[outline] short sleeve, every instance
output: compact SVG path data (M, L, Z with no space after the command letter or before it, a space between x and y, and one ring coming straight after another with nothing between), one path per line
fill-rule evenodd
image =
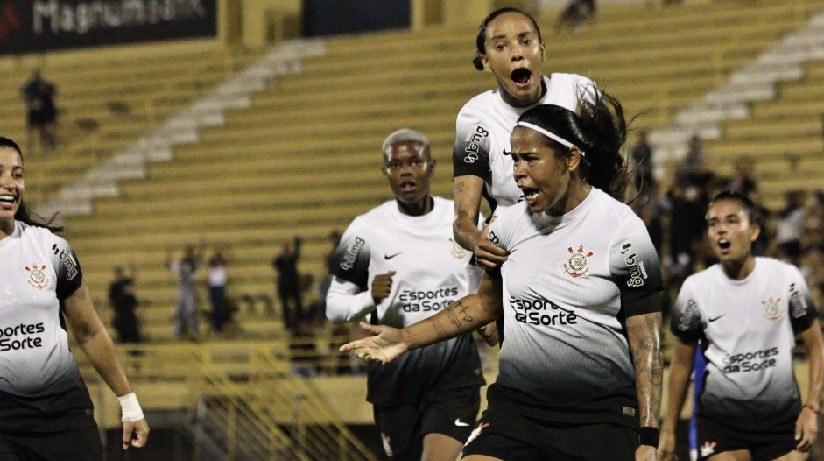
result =
M698 341L703 333L701 322L701 311L690 283L684 282L671 312L671 331L677 337L690 341Z
M812 296L809 291L803 276L795 267L792 267L791 280L789 286L788 300L791 323L794 334L798 334L808 329L813 323L817 317L817 313Z
M489 175L490 132L478 117L468 116L463 108L456 118L456 135L453 150L453 176L473 175L486 179Z
M334 276L357 285L359 289L364 290L368 289L368 284L370 257L370 252L366 234L356 222L353 222L341 237L341 241L334 251L332 258L332 272Z
M56 295L58 299L62 301L70 296L81 286L82 280L82 270L78 259L72 248L65 239L59 238L53 244L51 249L56 261L55 265L57 274Z
M621 294L622 305L627 309L627 316L649 312L634 312L630 311L636 306L646 306L650 303L637 303L637 301L645 299L654 294L661 292L663 288L658 256L645 227L640 219L634 218L625 222L620 228L616 238L610 248L610 272ZM656 309L660 311L660 306Z

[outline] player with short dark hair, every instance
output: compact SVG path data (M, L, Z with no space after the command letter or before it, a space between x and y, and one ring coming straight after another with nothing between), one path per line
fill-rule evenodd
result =
M326 298L326 316L333 322L351 322L367 317L372 324L383 324L400 328L438 313L451 303L474 290L480 276L480 270L470 264L471 253L454 243L452 232L452 201L430 194L430 183L435 165L428 139L418 131L403 129L391 133L383 143L383 173L395 198L355 218L344 233L333 257L333 279ZM394 460L425 461L454 461L474 426L480 404L480 388L484 383L479 355L471 334L464 334L445 342L421 348L390 364L369 364L367 400L373 405L375 419L386 453Z

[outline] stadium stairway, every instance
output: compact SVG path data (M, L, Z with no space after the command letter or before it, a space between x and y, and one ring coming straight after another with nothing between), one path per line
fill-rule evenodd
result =
M91 168L110 158L116 152L148 131L184 104L199 96L214 84L247 64L254 52L235 52L207 43L186 43L181 44L155 45L148 47L126 47L95 49L0 58L0 133L17 141L23 147L28 171L27 179L35 185L26 193L30 204L40 204L57 192L60 187L74 182ZM25 110L18 89L32 69L40 69L43 76L57 85L58 120L57 125L58 149L50 151L36 144L27 146L24 122Z
M387 133L404 125L422 130L430 137L438 164L432 186L435 194L451 196L451 146L454 135L454 115L470 96L494 86L492 78L471 69L475 29L432 28L419 32L396 31L332 38L324 43L326 55L301 61L299 74L283 76L249 98L249 108L225 110L221 125L199 127L196 143L171 145L158 150L167 161L142 163L146 179L118 181L116 195L90 200L92 215L72 217L67 232L80 255L95 297L103 300L112 265L134 262L138 271L138 289L155 340L169 339L176 282L163 263L167 249L180 250L186 245L201 243L230 252L230 294L273 298L273 271L269 262L282 243L299 234L305 240L300 269L318 279L324 275L329 230L342 230L355 215L391 197L379 172L378 147ZM599 12L598 23L580 33L551 35L551 16L541 17L547 44L547 72L555 69L589 75L622 101L628 114L641 114L634 126L664 129L675 121L679 111L697 103L734 72L747 66L790 32L804 26L822 4L808 0L780 0L752 5L732 3L680 7L606 6ZM77 195L87 197L88 181ZM139 152L138 163L147 154Z
M767 164L759 178L770 185L767 191L768 206L780 206L781 192L786 189L784 182L772 186L775 176L793 179L802 183L794 185L809 188L819 187L824 171L821 153L821 121L819 115L824 107L819 104L816 113L807 112L804 117L778 117L772 120L754 118L755 124L741 120L753 117L752 105L775 105L782 87L807 87L803 81L806 76L805 67L806 63L824 60L824 10L814 15L805 26L790 32L782 39L759 55L754 61L731 73L725 82L707 93L701 102L693 104L678 113L673 123L650 134L660 161L665 164L683 156L690 137L697 135L706 140L720 140L708 150L714 158L710 163L719 172L730 174L735 160L724 154L728 150L738 157L748 155L758 162ZM754 134L776 128L784 134L775 138L783 141L794 138L795 147L810 155L800 164L785 157L789 154L801 161L800 154L772 144L762 145L755 149L751 145L744 149L737 146L725 147L732 139L752 139ZM806 94L816 101L815 91ZM779 157L777 162L771 162L771 157ZM799 146L798 141L804 142L804 147ZM804 185L805 176L810 179ZM807 80L817 81L814 76Z
M148 134L127 146L111 158L88 170L83 178L61 188L57 196L41 204L36 211L47 217L57 210L65 217L90 214L92 210L92 200L97 197L118 195L118 181L126 179L143 179L146 174L146 162L171 160L173 145L199 142L199 130L204 127L221 125L224 121L224 111L231 109L241 109L249 106L251 93L262 90L278 76L299 72L300 60L307 55L322 54L323 48L320 42L305 41L281 45L257 60L227 81L221 82L211 91L196 100L189 106L171 116Z

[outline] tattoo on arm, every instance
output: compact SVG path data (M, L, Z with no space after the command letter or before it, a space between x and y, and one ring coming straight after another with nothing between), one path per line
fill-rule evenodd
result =
M449 324L453 327L450 332L449 326L442 323L442 316L434 316L429 318L432 322L433 327L440 338L451 337L458 333L468 329L467 326L472 325L473 317L469 311L469 307L463 300L459 300L454 304L445 309L444 314Z
M660 411L663 375L660 357L660 342L659 337L661 321L661 314L647 314L631 317L628 322L630 347L635 368L637 392L638 396L640 425L644 427L657 427Z
M462 194L464 191L465 183L462 181L458 181L460 182L456 182L453 186L453 197Z

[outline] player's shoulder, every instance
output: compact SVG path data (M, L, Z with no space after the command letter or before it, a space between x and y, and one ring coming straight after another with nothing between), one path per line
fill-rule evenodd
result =
M755 258L756 270L763 270L769 279L774 280L778 279L781 277L802 277L800 269L794 265L782 260L769 257L759 256Z
M17 227L20 237L30 241L39 242L49 245L53 243L60 243L67 241L53 232L49 229L44 227L29 224L18 221L16 221Z
M513 233L518 229L523 229L522 223L526 220L531 220L531 214L529 213L525 202L520 202L510 205L499 205L495 210L490 228L495 228L503 235L509 235Z
M637 214L629 205L618 200L600 189L593 187L590 193L592 194L590 202L595 215L600 217L604 220L615 223L622 223L629 220L634 221L636 220L641 221Z
M487 90L476 95L469 99L461 108L458 113L458 119L465 118L479 118L491 111L494 106L494 99L497 93L497 90Z
M397 213L397 203L393 200L388 200L375 207L355 217L349 227L360 228L371 228L378 224L386 224L386 220L393 215Z
M440 196L434 195L433 198L433 209L438 210L449 210L450 212L454 212L454 202L452 199Z

